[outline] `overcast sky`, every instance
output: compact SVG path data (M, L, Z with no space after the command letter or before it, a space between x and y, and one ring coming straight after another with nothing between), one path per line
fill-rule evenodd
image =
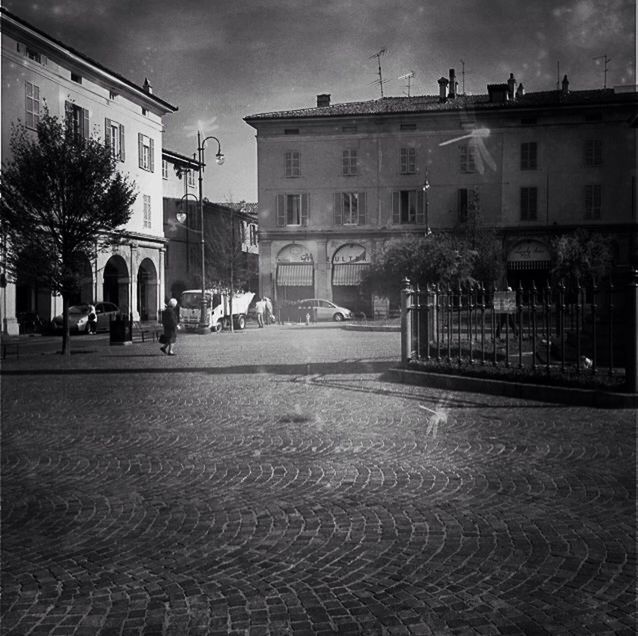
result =
M221 168L211 162L217 146L212 141L207 151L206 196L216 201L257 201L256 146L253 129L242 121L246 115L315 105L317 93L331 93L333 103L380 98L375 52L386 49L381 59L385 96L404 95L408 84L398 76L414 71L410 94L438 94L437 79L454 67L460 84L464 60L466 93L486 93L486 84L505 82L511 71L529 92L555 89L558 61L561 75L568 74L571 89L602 88L604 77L602 56L609 56L607 86L635 83L635 1L626 0L87 0L3 0L4 6L20 17L141 86L147 76L156 95L179 107L179 112L166 117L165 147L189 155L196 151L195 129L218 136L227 159Z

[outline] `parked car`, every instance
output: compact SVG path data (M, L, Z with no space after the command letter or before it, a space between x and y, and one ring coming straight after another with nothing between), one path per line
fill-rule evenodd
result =
M338 306L332 302L324 299L303 299L297 302L297 308L301 315L302 320L308 312L310 315L310 319L317 321L339 321L352 319L352 311L346 308Z
M80 304L70 306L68 310L69 322L69 328L71 332L88 333L89 331L88 316L93 305L89 304ZM108 331L109 327L110 321L120 316L120 310L116 304L108 302L99 302L94 305L97 318L97 331ZM52 324L54 330L58 331L63 329L63 316L61 314L54 317Z

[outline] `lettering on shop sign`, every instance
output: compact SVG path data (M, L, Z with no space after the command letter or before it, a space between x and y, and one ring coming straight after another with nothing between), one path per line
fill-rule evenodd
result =
M350 263L368 263L366 249L362 246L354 244L350 244L342 247L336 252L333 258L333 263L337 264Z
M550 260L550 255L548 250L542 243L535 241L526 241L521 243L512 249L509 255L508 261L543 261Z
M312 255L306 247L299 245L290 245L283 248L279 253L277 257L277 262L280 263L300 262L305 263L312 263L313 261Z

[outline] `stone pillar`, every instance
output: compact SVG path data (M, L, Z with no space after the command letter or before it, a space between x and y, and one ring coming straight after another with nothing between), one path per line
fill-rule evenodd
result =
M327 248L327 239L320 239L316 241L316 260L314 264L315 272L315 296L319 298L332 299L331 277L332 265L329 259Z
M409 278L404 278L402 282L401 297L401 361L402 365L406 366L411 358L412 338L412 325L411 308L413 300L411 284Z
M0 312L2 319L2 333L11 336L19 334L19 325L16 316L16 290L15 283L7 280L5 286L0 288Z

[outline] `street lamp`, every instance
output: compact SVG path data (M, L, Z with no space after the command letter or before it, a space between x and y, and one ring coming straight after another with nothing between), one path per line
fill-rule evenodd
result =
M430 187L430 183L428 177L428 170L426 167L425 174L425 179L423 184L422 189L424 193L425 217L426 231L426 236L431 234L431 230L429 226L429 197L428 195Z
M218 146L218 151L216 154L216 161L218 165L223 165L225 158L221 150L220 140L213 136L208 136L202 139L201 134L198 130L198 151L199 173L198 183L199 187L199 206L201 237L200 241L201 247L201 280L202 290L200 320L200 328L203 330L208 327L208 322L206 319L206 302L205 251L204 216L203 184L204 156L205 145L208 140L212 139L216 141Z

